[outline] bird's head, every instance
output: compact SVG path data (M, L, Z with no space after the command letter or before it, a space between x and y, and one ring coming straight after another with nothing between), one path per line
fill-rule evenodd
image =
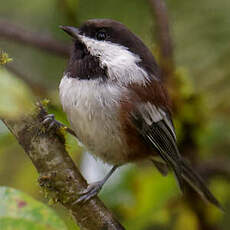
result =
M137 83L145 83L149 78L154 77L157 79L159 75L159 71L154 58L149 50L140 39L125 26L119 22L109 19L92 19L87 21L79 28L67 26L62 26L60 27L74 39L74 46L68 67L66 72L72 77L83 79L95 79L100 78L124 83L128 83L132 82Z

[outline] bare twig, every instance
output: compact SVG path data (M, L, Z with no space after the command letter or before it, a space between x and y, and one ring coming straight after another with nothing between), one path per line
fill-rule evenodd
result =
M29 156L40 175L39 181L41 186L54 200L58 201L69 210L70 210L80 228L86 230L97 230L101 229L122 230L124 229L120 223L115 219L113 215L96 196L89 201L83 204L72 204L76 200L79 192L86 188L87 184L72 160L66 151L63 135L57 130L52 130L49 132L44 131L44 127L42 127L41 122L46 114L46 113L42 106L39 106L39 111L32 115L28 115L20 120L13 120L3 119L3 121L24 149L27 155Z
M0 20L0 38L4 38L5 39L10 40L40 49L54 54L63 57L68 57L69 55L69 45L63 43L56 40L49 35L42 35L39 33L32 32L27 30L21 26L15 24L8 21L2 20Z
M230 159L225 157L216 157L211 159L210 159L203 162L202 163L201 165L198 165L197 169L204 178L210 179L216 176L222 176L226 179L230 180Z
M163 80L169 82L174 83L170 85L174 90L174 92L179 92L178 88L178 84L174 84L175 79L173 78L175 69L174 63L172 39L170 35L169 23L167 9L164 0L148 0L155 18L157 32L156 33L160 49L160 65L163 75ZM187 198L186 200L190 207L197 216L198 224L200 229L212 230L216 229L207 217L206 212L205 206L200 204L201 201L199 196L197 194L191 187L187 186ZM184 133L184 138L181 142L180 147L181 152L187 156L192 162L200 162L198 155L198 147L195 139L192 134L192 130L195 130L197 123L187 124L183 121L182 125ZM229 163L225 162L224 164L216 161L216 163L212 162L204 162L195 169L204 177L210 179L216 175L223 175L227 178L229 178ZM179 105L176 111L179 112L178 108L183 109L179 103L181 95L175 93L170 96L174 97L175 101L174 108L176 103Z
M174 71L174 65L173 50L172 39L170 34L169 23L167 8L164 1L162 0L148 0L153 14L155 19L157 32L156 32L158 43L159 41L160 53L160 64L163 75L163 79L167 81L168 77L172 75Z

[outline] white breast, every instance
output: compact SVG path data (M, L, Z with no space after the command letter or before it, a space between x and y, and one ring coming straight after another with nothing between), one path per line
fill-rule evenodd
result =
M118 87L110 84L106 84L97 80L81 80L64 76L59 86L61 102L72 127L81 141L87 148L90 152L98 156L103 160L109 163L114 164L122 163L124 154L126 150L124 140L121 135L119 120L119 101L124 88Z

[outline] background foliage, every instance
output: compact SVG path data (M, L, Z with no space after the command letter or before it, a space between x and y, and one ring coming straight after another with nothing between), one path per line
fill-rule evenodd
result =
M230 160L229 150L230 146L230 93L229 89L230 69L229 63L230 53L229 39L230 35L229 18L230 0L214 1L215 0L191 1L167 0L172 36L174 43L175 62L177 69L170 90L173 96L181 98L175 106L175 123L180 147L184 154L196 163L208 162L215 170L204 174L208 178L211 173L210 188L226 209L226 214L221 213L213 207L198 200L199 209L190 204L194 202L193 194L182 197L172 175L164 178L149 164L143 164L136 166L130 165L116 173L109 184L104 189L100 196L107 206L111 208L127 229L137 230L152 229L179 229L196 230L200 228L206 230L226 230L230 228L230 173L228 169L229 174L217 173L216 168L224 168ZM50 34L57 39L67 42L69 38L57 27L61 25L77 25L90 18L111 18L121 21L142 38L157 57L159 50L156 41L156 28L148 2L141 0L96 0L54 0L50 1L40 0L9 0L1 3L0 12L1 18L20 24L29 30L42 34ZM58 96L58 85L66 64L66 59L52 54L4 39L0 38L0 50L6 51L13 60L12 64L28 79L44 89L43 95L50 99L49 111L55 113L57 119L67 123L65 116L61 108ZM22 191L41 201L46 202L36 181L38 177L33 166L16 141L4 126L0 122L0 185L12 187ZM14 116L30 108L31 102L35 101L37 96L24 80L0 66L0 115ZM76 141L67 135L67 146L76 162L82 169L85 176L92 180L102 176L107 169L97 169L101 162L86 161L82 147L77 145ZM52 206L63 218L69 229L77 229L67 212L57 205Z

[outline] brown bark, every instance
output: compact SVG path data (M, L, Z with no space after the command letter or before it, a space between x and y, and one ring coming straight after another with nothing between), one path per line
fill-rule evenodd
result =
M46 112L40 104L38 109L34 114L28 115L19 120L14 120L2 119L5 124L16 138L27 154L36 168L40 176L39 181L40 185L52 199L59 202L70 211L81 229L98 230L106 229L110 230L120 230L125 229L115 218L112 214L97 197L93 198L89 201L83 204L72 204L78 198L77 194L87 186L87 183L80 173L73 161L68 154L65 148L65 141L63 136L59 130L52 130L47 132L41 123Z
M148 0L153 14L156 27L156 34L159 45L160 51L160 65L162 73L163 81L167 81L169 77L173 75L174 71L174 66L173 49L173 45L170 33L170 30L169 21L167 8L165 2L162 0Z

